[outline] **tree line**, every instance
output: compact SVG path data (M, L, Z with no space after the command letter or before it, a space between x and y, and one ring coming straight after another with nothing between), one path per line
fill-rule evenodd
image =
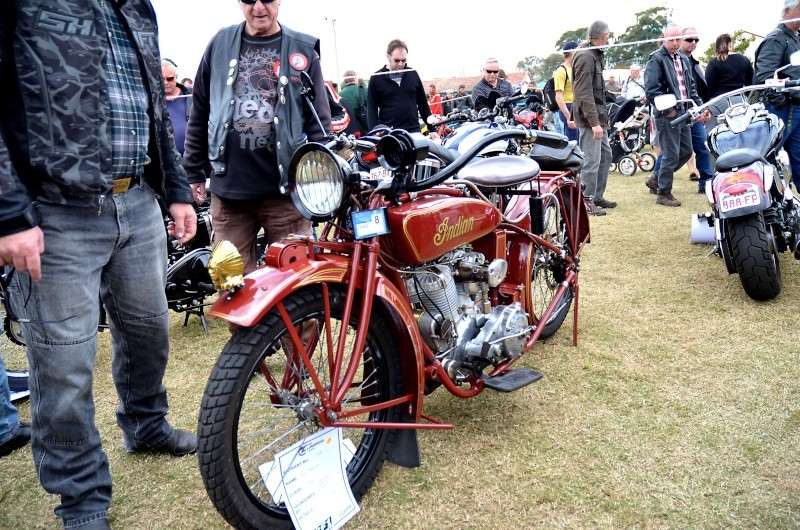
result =
M643 41L653 41L625 46L614 46L607 49L605 55L607 68L626 69L633 64L645 65L649 57L661 45L653 40L659 38L663 29L672 18L672 10L664 7L652 7L635 14L636 22L619 35L611 34L610 43L617 44L631 43ZM527 72L535 83L544 82L552 76L552 72L563 62L563 53L556 51L546 57L530 56L517 63L518 70ZM571 40L581 43L586 40L588 26L566 31L560 36L555 45L556 50L560 50L564 42ZM756 38L740 29L731 33L735 52L744 53ZM706 64L716 53L714 40L718 36L714 35L704 53L696 57Z

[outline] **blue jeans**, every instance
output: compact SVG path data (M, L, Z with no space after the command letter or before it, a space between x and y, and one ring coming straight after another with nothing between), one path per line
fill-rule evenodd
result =
M656 121L663 159L657 170L654 169L653 177L657 180L659 193L670 192L673 186L674 173L688 161L692 153L692 140L690 128L684 124L673 127L670 123L671 119L662 114L656 117Z
M19 418L17 409L11 402L10 390L5 367L2 356L0 354L0 444L3 444L14 436L19 426ZM4 337L0 337L0 341L9 340Z
M711 160L711 156L706 142L707 138L706 128L704 123L697 121L691 125L691 135L692 147L696 157L696 164L699 174L699 180L698 185L700 191L704 191L706 182L713 178L713 166Z
M555 126L556 126L556 131L568 137L568 139L578 141L579 139L579 128L572 129L567 125L568 119L560 110L553 113ZM567 107L571 112L572 105L571 103L566 103Z
M584 195L595 199L603 199L607 183L609 170L612 158L612 153L606 130L601 140L594 140L592 128L579 127L579 146L584 153L584 165L581 174L582 181L585 185Z
M39 204L46 251L42 255L42 280L34 283L27 273L15 273L10 298L17 315L31 321L22 325L28 348L34 461L43 489L62 498L55 510L67 529L106 517L111 500L112 482L107 458L96 426L92 387L96 356L100 298L107 310L112 338L112 375L120 401L117 411L117 424L130 439L155 446L165 442L175 431L165 419L168 409L166 390L161 382L167 365L169 318L164 290L166 267L166 234L161 212L154 194L147 187L136 187L125 193L107 196L100 215L97 208Z
M800 105L788 105L778 109L770 105L766 105L767 110L775 114L783 120L785 127L783 137L783 146L789 157L795 191L800 190L800 125Z

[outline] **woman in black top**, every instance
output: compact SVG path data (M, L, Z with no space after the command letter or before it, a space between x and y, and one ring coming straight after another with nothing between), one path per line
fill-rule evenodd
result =
M716 56L710 60L705 72L705 78L709 92L709 97L713 98L721 94L752 84L754 72L750 60L744 55L732 52L732 37L728 34L722 34L716 38ZM706 123L706 127L709 132L717 123L716 116L722 113L727 107L727 101L722 101L711 108L712 119Z

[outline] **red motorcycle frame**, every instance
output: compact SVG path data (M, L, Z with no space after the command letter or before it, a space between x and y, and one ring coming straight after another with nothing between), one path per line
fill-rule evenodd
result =
M282 527L290 524L279 495L264 488L248 457L240 424L250 421L247 405L268 402L287 413L271 422L286 423L289 435L292 420L313 430L329 427L365 430L353 460L363 451L362 462L348 465L348 472L355 497L363 495L385 459L406 466L420 465L415 429L450 429L454 426L424 414L424 396L440 385L459 398L473 397L488 387L509 392L541 378L537 371L512 367L545 334L552 334L562 323L574 298L573 343L577 344L580 256L583 245L589 241L589 221L579 178L568 171L540 171L537 164L525 156L502 156L477 161L461 169L456 180L425 189L364 193L364 210L385 213L388 233L360 240L353 237L353 231L340 216L325 225L319 239L300 238L269 245L263 267L248 275L236 293L221 296L208 313L240 327L215 368L204 396L199 425L201 468L210 496L227 520L238 527ZM518 327L502 340L485 340L483 349L503 348L509 340L520 349L499 355L488 373L467 370L432 349L431 344L446 335L442 330L426 336L422 317L414 311L408 286L409 269L466 247L489 263L507 263L507 274L485 293L484 309L514 313L504 322ZM373 366L397 362L400 376L382 385L383 393L373 390ZM251 354L232 353L231 342L245 349L261 340L256 332L266 326L285 328L286 335L258 343ZM462 158L468 158L500 138L536 138L536 131L509 130L493 134ZM546 268L549 292L545 304L534 300L538 270ZM385 359L378 348L382 335L393 340L398 359ZM303 302L318 307L314 319L299 321L297 315ZM266 395L249 402L244 395L261 378ZM254 363L237 376L231 376L230 367L241 362ZM261 349L283 350L278 369L271 365L273 355ZM268 438L254 453L274 451ZM489 187L496 192L493 200L483 194ZM374 320L382 323L378 334ZM560 318L550 323L556 311Z

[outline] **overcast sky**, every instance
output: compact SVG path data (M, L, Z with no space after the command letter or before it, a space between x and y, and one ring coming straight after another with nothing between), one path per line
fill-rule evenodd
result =
M531 55L546 56L555 51L556 41L564 31L588 26L597 18L606 21L614 32L620 34L635 22L635 13L657 4L672 8L674 21L684 26L695 26L701 39L697 49L703 51L719 34L742 29L764 36L779 22L783 0L766 0L762 2L732 3L707 0L620 1L616 0L575 0L559 3L541 1L497 0L466 2L427 0L374 1L370 2L347 0L282 0L279 21L294 29L314 35L321 39L323 68L326 78L339 81L345 69L353 69L365 77L385 64L386 44L395 37L405 40L409 48L409 65L417 69L423 78L478 75L486 57L495 56L507 71L514 71L518 62ZM197 65L208 42L218 29L244 20L237 0L151 0L158 14L162 55L171 58L179 65L179 77L194 77Z

